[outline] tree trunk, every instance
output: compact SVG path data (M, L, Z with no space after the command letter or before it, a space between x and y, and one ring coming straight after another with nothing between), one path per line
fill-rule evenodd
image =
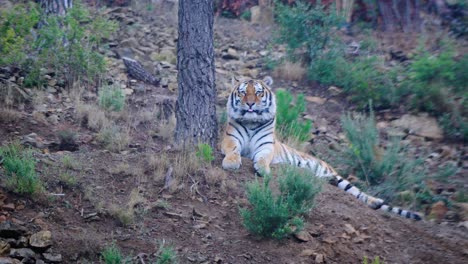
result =
M56 15L63 16L66 14L68 8L71 8L73 5L73 0L39 0L39 3L40 7L44 10L46 15L52 14Z
M213 34L213 19L214 13L212 0L179 0L178 22L179 28L177 50L178 88L178 99L176 105L176 114L177 122L175 134L175 142L181 144L185 147L199 143L206 143L210 145L214 148L216 145L218 129L217 118L215 105L216 97Z

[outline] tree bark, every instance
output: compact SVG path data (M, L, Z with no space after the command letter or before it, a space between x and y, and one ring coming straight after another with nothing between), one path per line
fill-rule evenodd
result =
M73 0L39 0L39 4L43 10L44 10L46 15L52 14L56 15L63 16L66 14L68 8L74 7L73 6Z
M179 0L178 23L177 65L178 73L178 99L176 105L176 117L177 121L175 135L175 142L185 147L200 143L206 143L210 145L214 148L216 146L218 129L216 110L215 106L216 98L215 75L213 38L213 26L214 12L212 0Z

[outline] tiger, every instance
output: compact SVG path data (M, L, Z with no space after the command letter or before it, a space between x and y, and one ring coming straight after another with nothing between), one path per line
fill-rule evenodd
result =
M406 218L417 220L422 220L421 216L417 213L388 205L381 199L365 193L338 174L334 168L324 161L290 147L280 142L275 135L276 115L276 100L275 95L270 87L273 83L273 79L268 76L261 80L251 79L239 80L233 79L233 88L227 100L227 123L221 144L221 151L224 156L221 167L226 170L238 170L242 163L241 156L250 158L253 162L256 173L262 176L271 172L270 164L284 163L311 170L318 177L328 179L330 183L345 191L366 204L371 208L393 213Z

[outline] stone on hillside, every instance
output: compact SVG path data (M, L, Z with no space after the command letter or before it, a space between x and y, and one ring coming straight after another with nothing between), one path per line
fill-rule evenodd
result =
M335 96L340 94L342 93L342 89L339 88L335 86L330 86L328 89L328 90L331 94Z
M21 264L21 260L20 262L19 260L7 257L0 257L0 264Z
M13 258L23 259L26 258L35 258L35 253L32 249L28 248L21 248L17 249L11 249L9 256Z
M0 237L5 238L11 238L18 239L18 238L26 233L26 229L22 226L20 226L16 224L9 221L5 221L7 222L0 223Z
M317 254L315 259L315 263L324 263L324 255L322 254Z
M443 137L443 133L442 129L438 125L436 119L425 114L415 115L405 114L399 119L392 121L392 125L396 127L408 130L410 134L418 135L426 138L433 139L440 139Z
M350 224L348 224L348 223L344 225L345 229L345 232L350 235L356 233L356 229Z
M127 38L120 42L120 47L123 48L135 48L140 46L137 39L133 37L129 37L131 38Z
M58 263L62 262L62 255L60 254L45 253L42 254L44 258L47 262L55 263Z
M327 99L325 98L318 97L312 96L306 96L305 98L308 102L315 103L321 105L325 103Z
M311 238L310 234L308 232L304 231L300 231L300 232L294 234L295 238L302 242L306 242L310 240Z
M300 254L300 256L305 257L316 255L316 253L311 249L307 249L303 250Z
M251 14L251 21L252 23L263 24L272 24L274 20L273 17L273 12L271 8L267 6L254 6L250 8Z
M30 238L29 242L32 247L37 248L44 249L49 247L53 244L51 232L49 231L40 231L40 232L33 234Z
M1 256L9 254L11 246L10 245L7 241L1 240L0 241L0 256Z

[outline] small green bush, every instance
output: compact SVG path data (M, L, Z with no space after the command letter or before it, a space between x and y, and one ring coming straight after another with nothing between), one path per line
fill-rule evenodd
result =
M343 129L348 140L349 146L338 161L345 165L348 169L348 172L354 172L358 178L365 182L365 185L360 187L388 201L398 199L402 202L406 203L417 208L423 205L442 198L432 193L429 188L425 183L424 179L434 179L440 181L456 173L456 168L451 166L441 168L437 171L432 173L428 172L424 165L424 160L420 158L416 159L409 157L408 149L402 146L399 138L393 138L388 145L382 147L380 143L380 139L378 131L375 126L375 120L372 110L370 116L358 115L353 117L349 114L342 117L342 123ZM410 192L403 195L401 194L404 192Z
M276 34L276 43L286 44L288 53L291 60L294 61L305 59L308 64L315 62L317 58L326 52L325 50L330 48L336 44L335 34L331 32L344 20L338 16L334 7L326 9L320 2L312 6L305 1L296 1L294 6L285 5L278 1L275 5L275 12L276 18L279 28Z
M197 145L197 147L196 156L203 161L207 163L211 163L215 158L214 156L212 147L208 144L204 143L201 143Z
M72 86L75 81L92 81L99 77L105 70L106 63L103 55L97 51L102 47L102 42L109 37L117 28L117 24L108 20L102 16L91 14L87 8L79 1L74 1L73 7L68 9L64 16L42 15L39 7L32 3L28 5L16 5L12 10L8 10L0 16L0 66L14 65L20 67L25 74L24 84L29 87L36 86L42 86L47 81L43 78L47 71L52 70L55 74L54 78L61 84Z
M251 11L249 10L247 10L241 13L243 14L240 15L240 19L247 20L245 21L250 21L251 19Z
M119 264L124 263L124 257L121 252L120 250L115 243L114 241L113 243L105 248L104 249L101 253L103 259L106 264Z
M296 99L293 105L294 96L289 92L284 90L278 90L276 93L276 97L277 111L276 115L277 119L276 127L279 132L280 136L284 139L290 137L296 138L301 142L303 142L310 138L310 131L313 123L309 120L301 121L300 118L301 114L306 110L306 105L305 98L303 94L299 94Z
M99 104L102 108L106 110L119 112L120 111L125 107L125 95L120 87L116 86L105 86L100 89L99 94Z
M468 140L468 93L466 92L468 87L468 76L467 72L468 62L468 55L465 55L458 60L454 59L454 52L449 43L442 46L442 52L437 55L433 55L428 52L422 47L419 48L418 54L413 62L409 66L406 80L402 84L402 93L410 97L412 108L422 111L426 111L437 117L447 136Z
M156 264L173 264L177 263L177 255L175 251L172 247L168 246L162 246L159 251L159 255L157 259Z
M375 118L371 110L370 116L358 115L353 117L349 114L342 117L342 126L349 143L349 147L346 153L348 160L348 164L354 168L358 177L369 185L376 185L381 183L385 180L390 181L389 176L393 179L396 178L400 179L404 177L415 179L419 179L422 175L415 171L422 161L419 161L414 163L407 159L405 150L401 145L399 139L395 138L385 149L380 146L380 137L375 122Z
M290 167L281 169L281 176L278 181L280 188L280 195L275 195L270 185L271 175L266 175L262 184L257 179L247 185L247 196L252 208L241 208L240 213L243 220L243 224L250 233L263 237L271 237L279 239L283 238L295 232L300 231L303 226L303 222L301 215L306 213L312 208L315 195L321 190L321 182L308 171L304 171L294 167Z
M11 144L0 148L0 160L3 160L3 167L6 173L7 178L6 181L7 187L20 194L36 194L42 192L43 188L42 183L35 170L36 162L31 151L24 148L18 143L13 143Z
M32 29L39 21L40 13L35 4L29 3L28 5L18 4L12 10L2 11L0 14L0 66L10 65L19 66L24 62L27 56L26 52L24 49L25 45L33 40L32 36L30 34Z
M384 264L384 262L382 261L380 261L380 257L378 256L376 256L372 261L371 263L370 261L370 264ZM363 264L369 264L369 259L368 258L366 255L363 260Z

